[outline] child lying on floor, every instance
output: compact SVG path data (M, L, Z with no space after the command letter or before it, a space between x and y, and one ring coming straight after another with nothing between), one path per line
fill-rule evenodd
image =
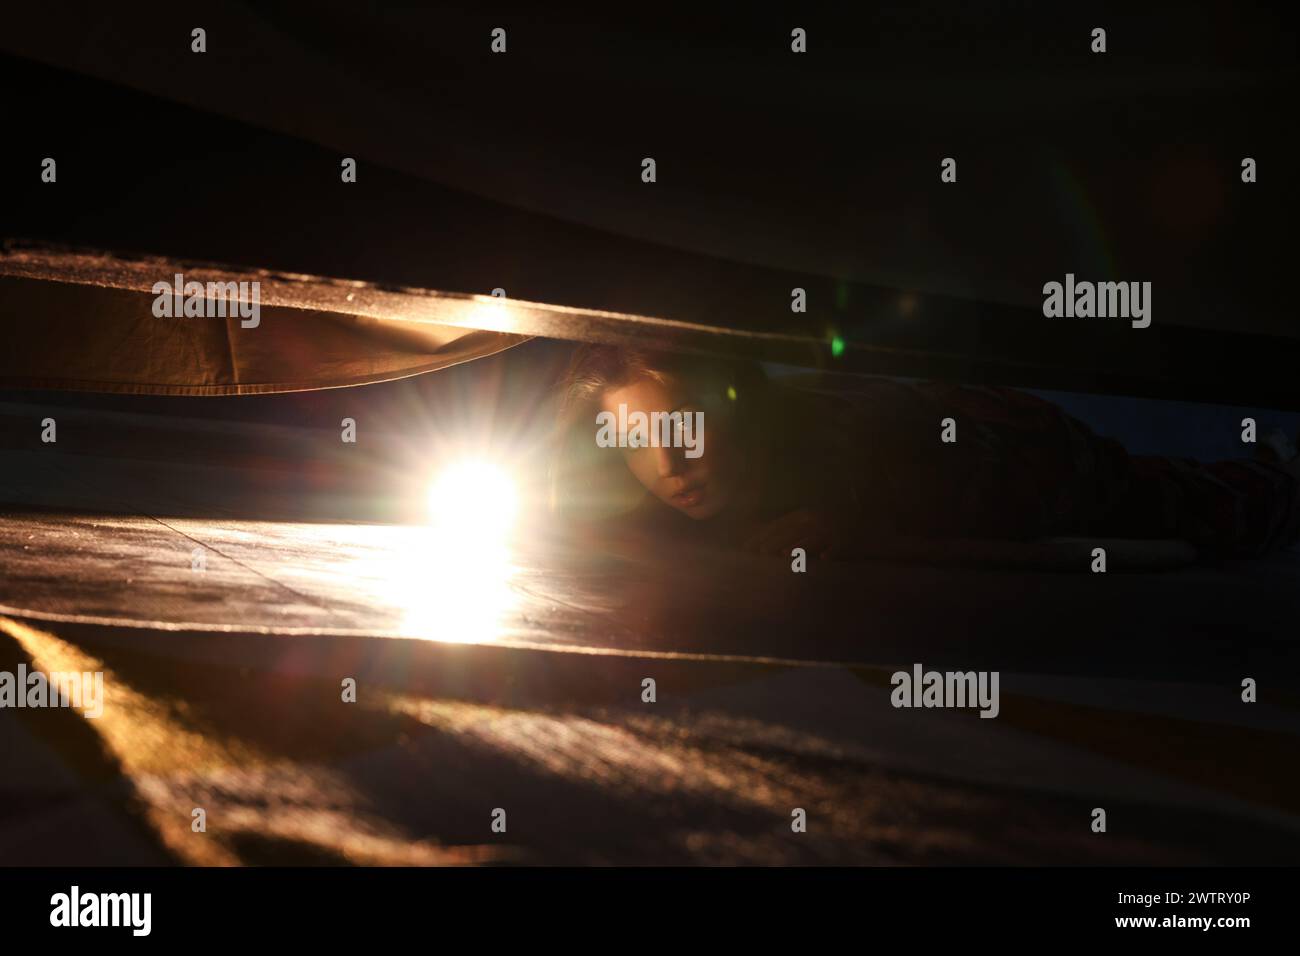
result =
M894 536L1024 539L1066 535L1138 538L1184 538L1211 554L1258 555L1294 543L1300 535L1300 459L1287 441L1263 446L1258 458L1202 464L1186 459L1134 455L1045 400L1011 389L865 379L835 389L790 387L769 381L756 365L601 345L579 346L560 384L559 439L552 469L552 504L565 512L614 512L598 479L600 461L619 453L645 493L623 516L719 539L765 553L853 554L864 542ZM642 420L670 421L675 431L637 428L617 435L617 451L606 450L611 424ZM694 421L703 424L698 436L688 431Z

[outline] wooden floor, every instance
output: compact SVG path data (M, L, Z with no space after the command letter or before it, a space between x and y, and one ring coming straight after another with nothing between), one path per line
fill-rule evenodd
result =
M0 860L10 863L1044 863L1292 863L1300 850L1300 786L1294 760L1300 727L1295 648L1300 557L1108 575L1032 569L1009 553L983 567L922 560L816 564L796 575L785 561L700 549L657 551L643 542L581 549L536 531L505 550L444 541L425 526L195 516L219 471L162 488L128 462L87 490L83 474L9 450L0 477L0 528L0 669L104 671L108 703L97 721L63 710L0 710ZM936 669L992 669L1001 673L1001 714L893 708L889 675L917 663ZM1240 680L1258 680L1260 703L1240 703ZM1107 833L1090 832L1093 808L1107 809ZM790 831L795 808L807 811L807 833ZM340 700L344 679L357 681L356 704ZM191 829L194 809L206 811L206 833ZM491 830L494 810L506 811L506 833ZM644 679L655 679L656 702L642 701Z

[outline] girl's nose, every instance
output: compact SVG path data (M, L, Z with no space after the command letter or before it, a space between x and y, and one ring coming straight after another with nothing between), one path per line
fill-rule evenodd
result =
M679 473L682 467L680 450L672 447L658 447L652 449L656 457L657 470L660 477L671 477Z

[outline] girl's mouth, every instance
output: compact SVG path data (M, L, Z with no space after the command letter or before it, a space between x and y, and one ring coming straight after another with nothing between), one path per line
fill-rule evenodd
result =
M693 507L699 505L704 499L705 485L698 485L686 489L671 496L672 503L680 507Z

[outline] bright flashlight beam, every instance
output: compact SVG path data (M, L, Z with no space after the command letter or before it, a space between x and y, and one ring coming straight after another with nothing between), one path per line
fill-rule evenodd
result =
M403 628L408 633L442 640L477 643L495 640L516 598L509 582L513 571L508 544L518 505L518 494L510 474L499 465L478 458L453 462L437 476L429 491L430 536L420 536L418 553L399 561L406 569L395 575L400 599L407 607Z
M500 540L506 538L513 525L518 505L517 490L508 473L498 465L483 460L467 460L452 464L439 474L429 493L429 512L432 522L441 532L459 539Z

